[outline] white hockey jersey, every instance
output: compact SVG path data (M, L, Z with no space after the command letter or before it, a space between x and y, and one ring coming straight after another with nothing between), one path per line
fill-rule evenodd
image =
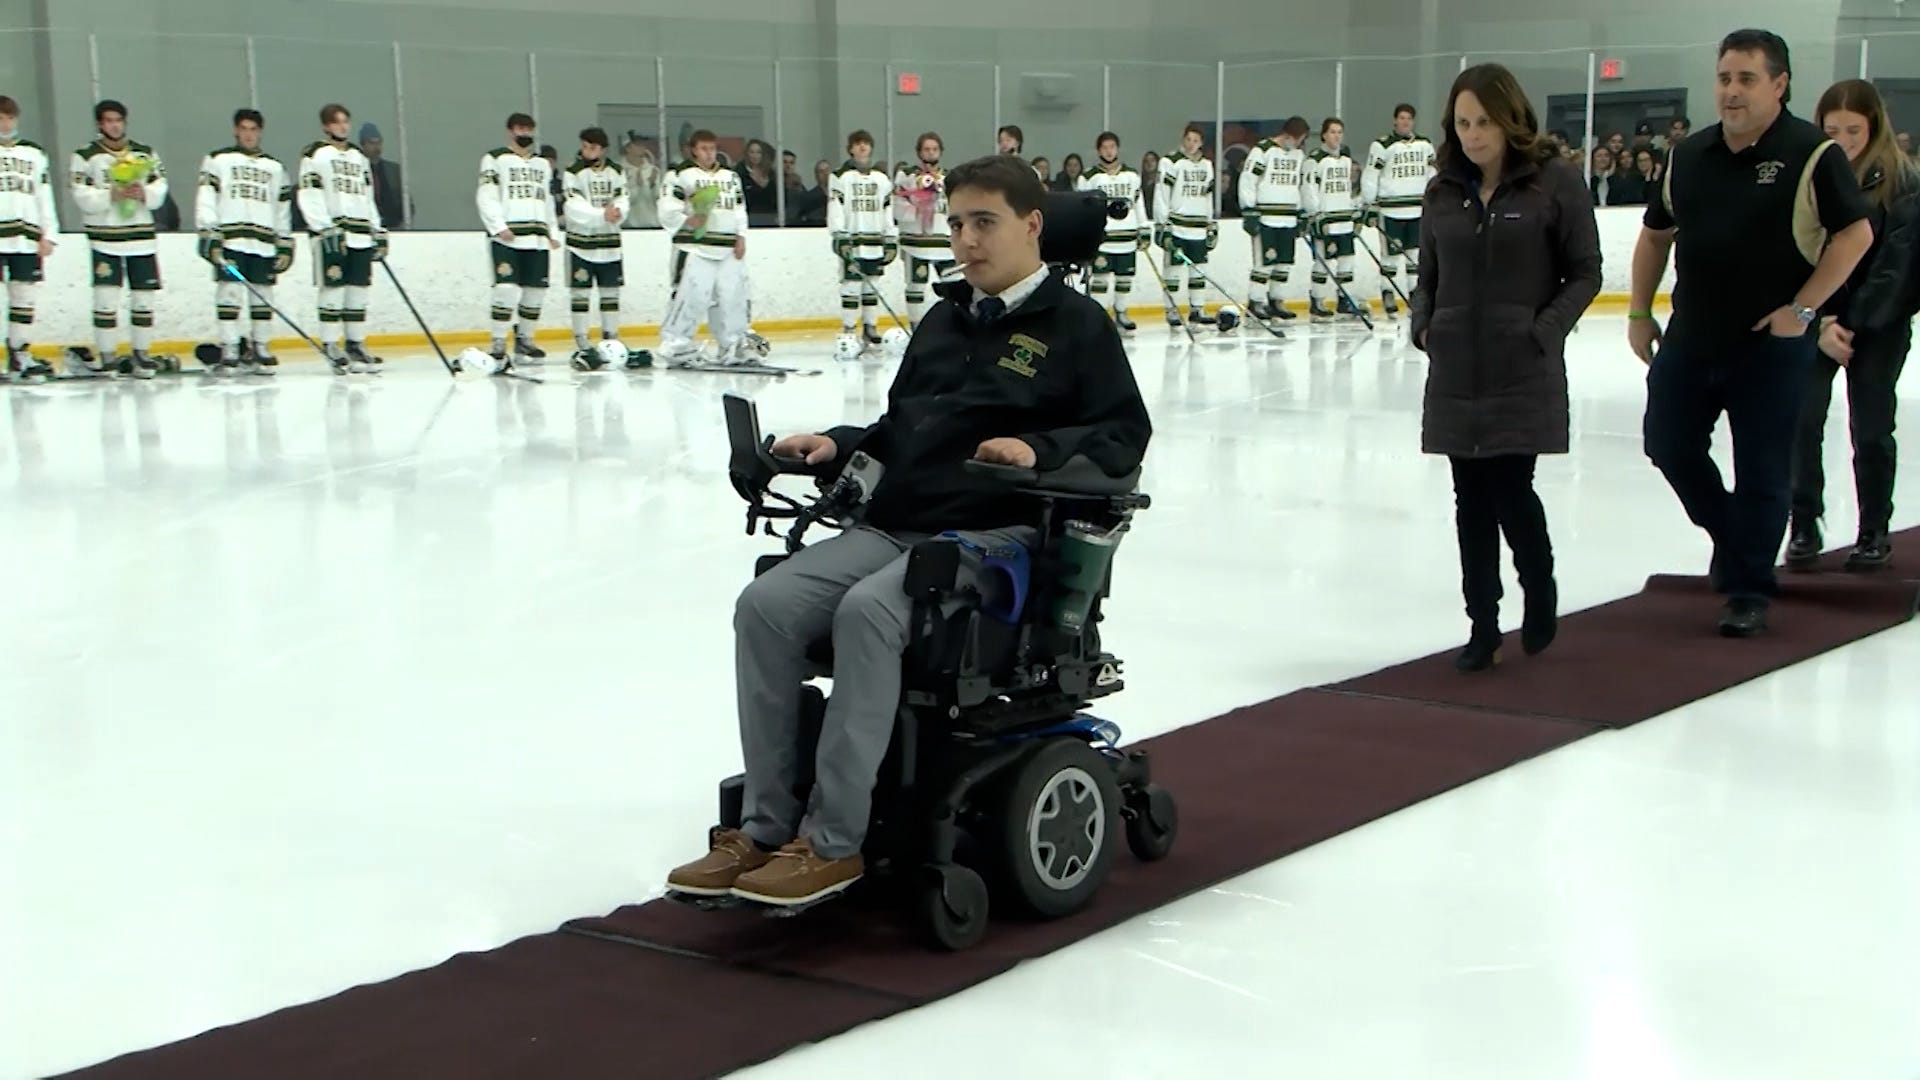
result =
M1289 149L1270 139L1260 141L1246 159L1239 180L1239 203L1244 213L1257 212L1261 224L1273 228L1296 228L1302 195L1301 190L1307 162L1307 154L1299 148Z
M631 209L624 168L603 158L597 163L578 158L564 175L566 243L569 253L583 261L595 263L619 262L623 255L621 231ZM607 222L604 211L610 206L617 209L619 216L615 222Z
M691 161L683 161L665 178L658 201L658 211L661 227L673 233L673 245L676 250L715 260L731 257L735 240L748 232L748 220L744 207L744 190L740 174L723 166L706 169ZM704 225L697 230L685 227L689 217L702 212L707 216ZM715 189L715 195L700 196L701 189ZM713 202L703 210L696 204L707 199Z
M1301 208L1306 217L1319 219L1320 232L1327 235L1342 235L1352 233L1357 212L1358 167L1344 146L1337 152L1330 153L1323 148L1315 150L1309 158L1302 186Z
M1188 158L1182 152L1173 152L1163 159L1161 165L1161 192L1154 204L1155 224L1170 224L1174 238L1185 240L1204 240L1213 220L1215 177L1213 163L1203 157Z
M1426 186L1436 172L1434 147L1424 136L1416 133L1404 139L1395 134L1389 134L1370 145L1367 166L1362 178L1362 205L1378 208L1383 217L1401 220L1419 219Z
M833 238L851 241L853 258L878 259L884 255L884 245L898 242L900 230L892 211L892 181L877 167L860 168L849 162L833 173L829 181L828 217L827 226Z
M162 160L150 146L130 140L116 150L98 139L71 155L71 192L93 251L113 256L150 255L158 251L153 211L165 204L169 186ZM144 200L130 202L113 199L112 169L122 163L136 164L146 169Z
M1098 193L1110 201L1125 201L1129 208L1126 217L1119 219L1107 218L1104 238L1099 250L1106 254L1124 254L1137 250L1140 236L1146 225L1141 178L1135 168L1119 163L1113 172L1097 167L1082 174L1076 181L1077 191Z
M383 232L373 196L372 173L370 164L358 147L350 143L324 140L309 145L302 153L297 180L297 205L307 229L317 234L333 227L343 229L349 249L375 248L375 230Z
M951 234L947 221L949 207L945 189L945 169L923 167L900 171L895 175L892 199L903 254L923 260L952 261Z
M40 239L54 237L60 228L47 153L37 144L27 140L0 140L0 254L38 254Z
M483 231L489 236L516 250L546 250L558 229L551 189L553 177L551 163L536 153L521 154L512 149L501 147L488 152L481 160L475 199ZM496 236L503 231L511 231L511 241L499 241Z
M292 187L285 167L271 155L234 146L210 152L201 162L194 214L197 231L217 233L225 249L262 257L273 257L292 247Z

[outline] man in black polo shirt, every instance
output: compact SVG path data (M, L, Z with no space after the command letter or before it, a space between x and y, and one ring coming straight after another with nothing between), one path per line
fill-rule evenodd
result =
M804 903L844 888L860 877L872 790L894 727L912 604L904 586L908 550L914 543L952 529L962 535L962 584L991 591L977 545L1035 540L1028 503L963 468L969 459L1051 471L1082 454L1116 477L1140 466L1152 428L1117 329L1097 302L1069 288L1040 258L1044 187L1032 168L1015 155L966 162L946 178L951 242L966 278L935 287L942 299L917 326L890 390L886 413L875 423L783 438L770 449L820 467L862 451L885 466L859 525L797 553L753 581L740 596L735 610L737 694L746 782L742 830L719 832L708 855L669 874L669 889L692 895L733 895L780 906ZM815 755L811 804L796 800L801 686L807 646L831 631L835 683Z
M1791 76L1787 45L1771 32L1743 29L1727 36L1720 45L1716 101L1721 121L1672 147L1663 186L1651 195L1634 255L1628 333L1632 350L1650 366L1644 429L1645 452L1666 477L1689 517L1714 541L1711 577L1716 591L1728 596L1719 627L1727 636L1748 636L1764 630L1769 597L1778 591L1773 568L1789 520L1791 443L1817 340L1808 332L1818 308L1844 281L1872 243L1866 207L1843 150L1811 124L1786 112ZM1729 494L1710 452L1712 431L1724 411L1734 440L1735 489ZM1672 318L1663 337L1651 314L1652 299L1678 238Z

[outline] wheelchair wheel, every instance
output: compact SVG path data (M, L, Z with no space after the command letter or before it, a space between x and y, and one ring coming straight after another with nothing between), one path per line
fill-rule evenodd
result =
M1156 784L1150 783L1136 791L1130 792L1123 812L1128 846L1138 859L1145 862L1159 861L1171 852L1177 834L1178 824L1177 809L1171 794Z
M1105 880L1120 830L1121 799L1111 764L1097 751L1076 738L1050 740L1018 769L1008 784L1002 804L1000 866L1010 900L1035 915L1049 919L1070 915L1087 905Z
M979 943L987 928L990 902L987 886L979 874L964 866L948 865L928 868L928 881L921 887L916 900L918 929L930 945L948 951L959 951Z

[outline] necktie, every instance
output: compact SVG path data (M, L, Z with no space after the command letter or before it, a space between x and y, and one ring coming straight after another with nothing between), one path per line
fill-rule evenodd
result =
M977 304L975 314L978 323L982 328L990 326L1005 314L1006 308L1006 303L997 297L990 296L981 299Z

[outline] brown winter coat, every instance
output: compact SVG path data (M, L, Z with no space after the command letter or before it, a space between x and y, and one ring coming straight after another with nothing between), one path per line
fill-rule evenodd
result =
M1458 155L1428 186L1423 202L1417 284L1410 298L1412 340L1430 356L1421 428L1423 452L1465 457L1566 453L1569 441L1569 409L1563 340L1600 289L1602 259L1590 193L1580 171L1559 158L1511 166L1484 211L1479 203L1479 170Z

